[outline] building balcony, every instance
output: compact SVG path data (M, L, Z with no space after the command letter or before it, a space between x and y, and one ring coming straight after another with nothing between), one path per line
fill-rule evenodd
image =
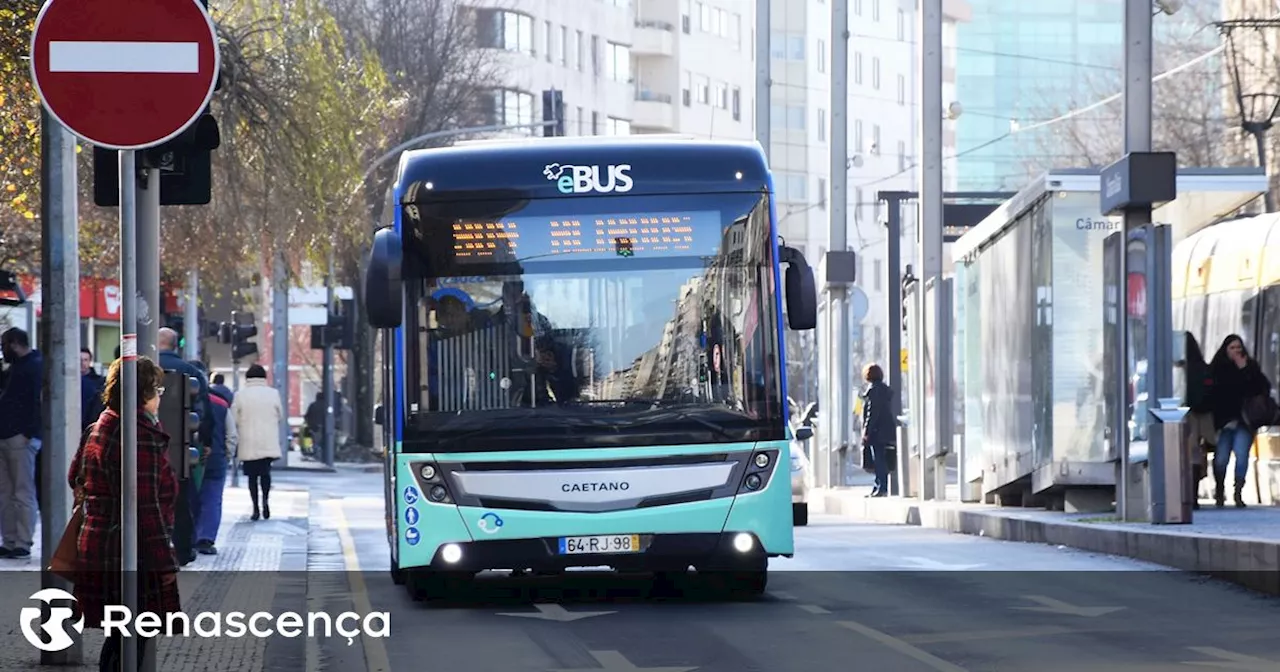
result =
M672 96L668 94L654 92L646 89L637 89L635 94L632 123L632 128L672 132L676 130L676 114Z
M635 31L631 48L631 54L638 57L653 56L670 57L674 55L676 37L675 26L667 22L662 21L637 19L635 23Z

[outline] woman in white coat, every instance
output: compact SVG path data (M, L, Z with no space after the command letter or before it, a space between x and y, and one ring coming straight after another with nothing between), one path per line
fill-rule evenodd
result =
M253 506L252 520L270 519L269 494L271 483L271 463L282 457L279 433L280 424L284 417L279 392L267 384L267 374L263 367L255 364L247 370L245 386L237 392L230 410L235 421L239 436L236 454L248 479L248 486ZM261 489L261 510L259 506L259 489Z

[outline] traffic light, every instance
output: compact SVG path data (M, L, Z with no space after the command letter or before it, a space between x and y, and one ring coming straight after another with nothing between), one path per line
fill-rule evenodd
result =
M237 361L258 353L258 348L257 344L249 340L257 335L258 331L255 325L251 324L233 324L231 338L232 359Z
M542 91L543 122L551 122L543 126L543 136L548 137L561 137L565 136L564 107L562 92L556 88Z
M169 457L178 478L188 479L199 458L199 451L192 448L199 445L199 418L196 412L199 394L199 383L197 379L176 371L165 371L164 393L161 397L159 413L161 425L170 436Z

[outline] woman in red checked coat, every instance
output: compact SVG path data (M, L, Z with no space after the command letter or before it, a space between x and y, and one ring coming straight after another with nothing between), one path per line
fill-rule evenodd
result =
M104 409L70 467L69 482L79 501L83 501L84 521L77 542L79 562L73 591L88 627L101 628L105 606L121 604L121 518L122 398L121 359L117 359L110 367L104 391ZM178 566L171 539L178 485L168 458L169 436L162 430L157 417L165 372L146 356L137 358L138 415L137 420L138 585L139 593L135 614L144 611L163 615L181 610L176 576ZM122 642L117 635L105 640L98 665L103 672L118 670Z

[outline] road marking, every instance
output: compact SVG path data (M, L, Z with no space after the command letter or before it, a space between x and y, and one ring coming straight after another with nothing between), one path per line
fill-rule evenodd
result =
M960 632L914 635L899 637L905 642L913 644L924 644L943 643L974 640L994 640L1077 633L1085 630L1067 628L1059 626L1040 626L1011 630L1000 630Z
M635 665L628 660L618 651L594 651L589 651L590 655L596 659L600 666L599 668L555 669L548 672L681 672L691 672L700 668L695 666L685 667L662 667L642 668Z
M1037 603L1042 606L1032 607L1012 607L1015 609L1020 610L1088 617L1096 617L1125 609L1125 607L1085 607L1073 605L1050 597L1034 595L1027 595L1022 598Z
M897 651L902 654L914 659L938 672L967 672L964 668L932 655L903 640L852 621L840 621L838 624Z
M368 614L374 611L369 598L367 587L364 581L356 547L344 512L339 502L329 500L324 502L325 506L330 509L330 515L338 534L348 578L352 591L352 600L357 613ZM362 633L361 638L368 672L390 672L391 668L387 651L381 640Z
M796 605L801 609L812 614L830 614L831 612L820 606L816 605L810 605L806 604L804 605Z
M49 45L49 72L85 73L199 74L199 44L194 42L118 42L96 41L51 41Z
M769 591L769 594L781 600L785 600L790 601L797 599L795 595L789 592L785 591Z
M582 612L570 612L558 604L537 604L533 605L538 611L534 613L528 612L500 613L496 615L504 616L530 618L562 622L570 622L587 618L617 613L616 611Z
M1187 647L1191 650L1203 655L1221 659L1217 661L1184 661L1184 665L1191 665L1240 670L1248 672L1276 672L1280 667L1277 663L1260 658L1240 654L1214 647Z
M979 568L985 566L982 564L953 564L941 562L932 559L920 557L905 557L900 559L910 564L911 568L915 569L941 571L961 571Z

